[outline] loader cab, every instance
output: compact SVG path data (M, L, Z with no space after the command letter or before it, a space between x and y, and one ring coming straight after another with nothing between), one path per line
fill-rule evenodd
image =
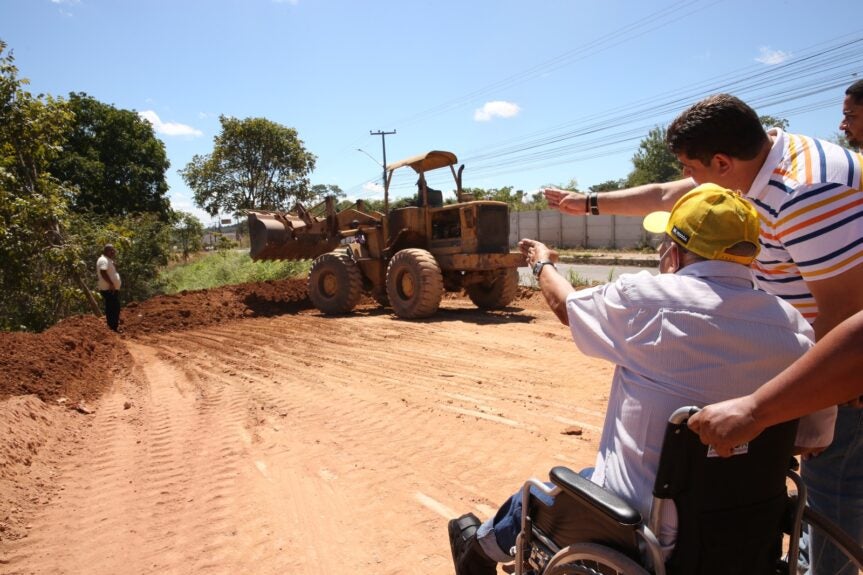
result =
M443 151L430 151L425 153L410 157L387 165L387 177L384 183L385 209L388 209L390 192L394 182L394 177L397 171L403 168L411 168L416 175L417 200L415 206L420 207L443 207L443 193L429 187L426 175L429 172L443 168L449 168L455 183L456 198L460 201L462 192L461 177L463 165L456 171L454 167L458 160L454 153ZM402 188L406 179L410 175L406 175L396 182L396 186Z
M463 165L455 168L458 161L454 153L443 151L431 151L387 165L385 188L385 207L387 214L385 219L387 243L396 251L408 247L421 247L435 254L484 253L506 252L508 248L509 224L508 208L505 203L492 201L475 201L463 192L462 181ZM389 198L391 191L410 190L413 186L416 190L416 200L407 205L405 201L394 203L390 209ZM446 186L449 180L446 176L447 167L452 178L456 202L444 204L443 192L434 188ZM402 168L411 168L412 172Z

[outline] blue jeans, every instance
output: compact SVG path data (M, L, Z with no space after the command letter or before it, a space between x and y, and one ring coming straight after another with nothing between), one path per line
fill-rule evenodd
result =
M833 443L821 454L804 462L801 474L807 488L809 505L835 523L859 543L863 545L863 408L839 407ZM857 569L816 530L811 530L809 545L809 575L857 575Z
M522 490L521 489L506 501L499 509L494 518L483 523L476 532L477 539L486 555L492 560L502 564L512 561L513 557L510 552L516 543L517 536L521 530L522 506ZM532 486L530 493L549 507L553 502L554 498L542 493ZM581 471L579 475L588 479L592 476L594 468L590 467ZM554 487L553 483L545 483L549 487Z

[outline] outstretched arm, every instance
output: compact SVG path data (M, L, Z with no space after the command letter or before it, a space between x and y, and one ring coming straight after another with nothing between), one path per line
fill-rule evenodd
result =
M566 308L566 297L575 290L568 280L561 275L553 266L545 266L538 279L538 283L546 302L561 322L565 325L569 325L569 319ZM548 260L556 262L558 258L558 254L540 242L529 239L522 239L519 243L519 249L525 255L528 265L532 269L534 264L539 261Z
M670 211L674 204L681 196L695 187L695 182L689 178L665 183L647 184L626 189L599 193L598 199L598 207L601 214L643 216L653 211L662 210ZM580 192L572 192L555 188L545 188L543 192L548 202L549 207L570 215L585 215L587 194Z
M713 446L722 455L728 455L732 447L750 440L767 427L805 415L824 408L854 400L863 395L863 353L863 311L859 311L838 325L826 335L809 351L785 370L750 395L707 406L689 420L689 427L699 434L702 442Z

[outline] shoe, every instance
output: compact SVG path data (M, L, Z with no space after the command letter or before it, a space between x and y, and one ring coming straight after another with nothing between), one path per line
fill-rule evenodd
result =
M474 514L468 513L456 519L450 520L448 526L451 549L456 575L496 575L496 563L487 557L483 551L476 537L476 532L481 523Z

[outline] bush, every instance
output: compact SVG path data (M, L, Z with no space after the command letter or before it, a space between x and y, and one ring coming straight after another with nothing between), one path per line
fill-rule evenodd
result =
M205 254L191 262L174 266L162 272L160 279L166 293L175 293L186 290L199 290L226 285L282 279L306 275L310 267L310 261L253 261L246 251L231 250Z

